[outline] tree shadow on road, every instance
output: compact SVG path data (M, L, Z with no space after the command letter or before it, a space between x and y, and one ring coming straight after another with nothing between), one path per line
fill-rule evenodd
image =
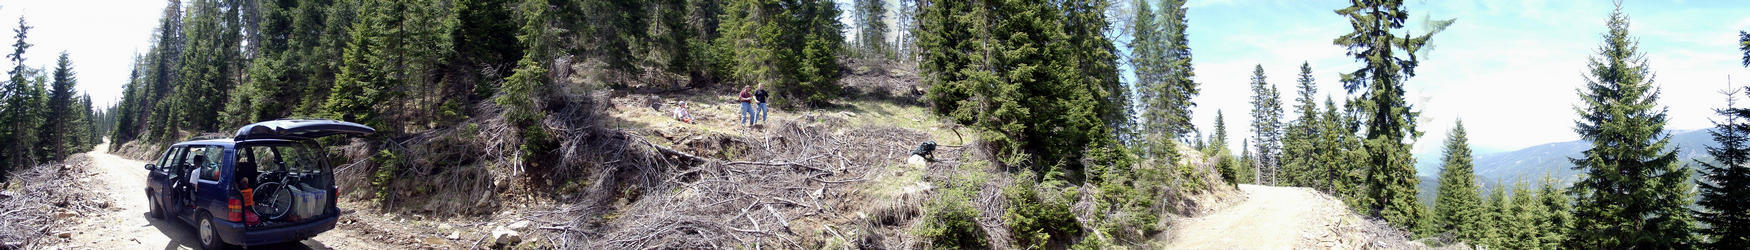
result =
M162 248L167 250L186 249L200 249L200 245L198 235L194 227L179 220L172 219L168 220L159 218L154 218L142 213L140 216L146 217L150 226L165 234L171 241ZM333 249L316 240L312 239L308 239L297 242L291 242L260 246L253 246L249 249L274 249L297 250L318 250Z

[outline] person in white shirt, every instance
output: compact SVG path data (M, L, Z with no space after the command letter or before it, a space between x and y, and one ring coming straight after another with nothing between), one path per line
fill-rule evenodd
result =
M677 107L672 111L675 119L686 123L690 124L694 123L694 119L689 110L686 102L681 101Z

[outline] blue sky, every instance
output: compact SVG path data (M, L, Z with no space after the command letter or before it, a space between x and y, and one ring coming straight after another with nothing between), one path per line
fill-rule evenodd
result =
M1424 56L1416 76L1405 85L1411 102L1423 112L1419 128L1426 133L1416 144L1417 155L1436 155L1455 119L1463 118L1471 144L1481 152L1511 150L1545 143L1576 140L1573 106L1578 100L1575 89L1583 85L1586 61L1598 48L1612 4L1608 1L1511 1L1478 0L1410 1L1405 4L1414 16L1407 28L1421 30L1423 17L1457 19L1456 23L1433 39L1434 49ZM1188 5L1190 45L1202 94L1197 97L1194 121L1203 131L1212 131L1215 109L1223 110L1233 142L1249 136L1249 78L1254 65L1263 65L1269 82L1283 91L1284 102L1292 102L1295 77L1302 62L1310 62L1321 89L1320 96L1331 95L1339 100L1347 96L1337 81L1339 73L1359 66L1330 40L1351 30L1346 20L1332 12L1348 5L1348 1L1231 0L1223 1L1191 1ZM1736 75L1739 87L1750 82L1750 72L1741 67L1736 32L1750 29L1750 4L1740 1L1657 1L1624 2L1624 9L1631 19L1630 35L1637 36L1663 94L1661 103L1670 108L1668 129L1688 130L1709 127L1710 108L1723 106L1722 96L1716 92L1725 88L1727 75ZM1286 107L1289 119L1295 116L1292 107Z

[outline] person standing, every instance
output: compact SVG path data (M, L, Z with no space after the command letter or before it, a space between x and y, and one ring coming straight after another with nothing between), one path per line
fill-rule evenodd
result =
M739 122L752 126L754 121L753 112L751 103L753 98L750 92L751 88L750 86L744 85L740 92L739 92L737 100L740 104L741 109L740 114L741 118Z
M763 88L763 83L757 85L756 91L752 94L758 103L757 110L757 121L760 123L764 123L768 115L768 91Z

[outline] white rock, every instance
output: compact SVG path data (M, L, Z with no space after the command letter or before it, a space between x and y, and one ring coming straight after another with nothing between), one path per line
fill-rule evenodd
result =
M520 221L510 224L508 227L509 230L518 231L523 231L523 230L528 228L531 222L526 220L522 220L524 221Z
M460 233L460 231L455 231L445 237L448 239L453 240L457 240L461 238Z
M915 168L923 168L927 166L928 162L925 158L919 155L913 154L906 161L907 164Z
M519 233L515 231L504 229L506 228L498 228L492 231L492 242L496 245L511 246L520 243L522 240Z

